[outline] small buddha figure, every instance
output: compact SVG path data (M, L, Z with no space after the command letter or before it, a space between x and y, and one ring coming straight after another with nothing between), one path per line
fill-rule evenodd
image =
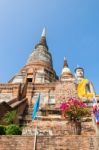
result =
M92 82L87 79L85 79L84 74L84 69L80 67L77 67L75 70L75 77L77 81L77 88L78 96L81 98L88 98L88 99L93 97L95 94L94 88Z

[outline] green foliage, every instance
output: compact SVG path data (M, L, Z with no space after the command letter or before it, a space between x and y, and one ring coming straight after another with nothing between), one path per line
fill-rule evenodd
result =
M0 125L0 135L5 135L6 131L6 127L2 125Z
M21 135L22 133L21 129L18 125L12 124L13 125L8 125L6 129L6 135Z
M72 106L72 109L65 112L67 114L64 114L68 116L70 120L75 120L73 121L80 120L81 120L83 116L87 116L85 115L89 114L89 108L73 108Z
M12 112L7 112L4 117L4 121L9 125L9 124L13 124L15 120L16 116L16 111L10 111Z

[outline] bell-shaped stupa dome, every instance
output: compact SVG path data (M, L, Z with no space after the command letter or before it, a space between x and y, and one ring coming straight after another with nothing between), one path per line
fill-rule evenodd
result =
M33 51L30 55L28 59L27 64L32 64L36 63L43 62L49 65L51 65L49 66L53 68L53 65L51 53L49 52L46 40L46 35L45 28L44 28L42 33L41 36L40 42L37 44L36 45Z
M73 79L73 76L68 66L68 64L66 58L64 56L64 63L63 67L60 78L61 81L69 80Z

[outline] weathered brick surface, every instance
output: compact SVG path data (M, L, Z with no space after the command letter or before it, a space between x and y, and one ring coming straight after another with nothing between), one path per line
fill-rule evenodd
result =
M72 135L74 136L69 136L63 135L65 136L39 136L37 137L36 150L99 150L99 137L93 136L80 136ZM34 137L32 136L0 136L0 150L33 150L34 142Z
M45 132L49 133L47 132L50 132L52 136L53 135L61 136L65 134L66 135L74 135L75 125L73 123L69 122L68 123L68 119L61 118L61 117L60 115L60 119L58 115L53 117L52 115L53 118L51 118L51 115L48 119L47 116L44 121L44 116L42 120L36 120L29 123L27 125L23 130L23 135L33 135L34 132L37 125L38 123L38 131L46 133ZM83 117L83 122L81 124L82 129L81 134L82 135L95 135L95 130L93 126L93 124L91 120L91 116L90 119L89 117L90 121L84 121L86 118L84 119ZM58 117L56 119L56 121L54 117Z
M1 136L0 139L0 150L33 150L33 146L34 142L33 144L34 138L33 137L29 137L19 136Z
M4 100L5 101L7 102L11 100L12 99L17 97L18 99L19 96L20 84L0 84L0 101Z
M90 149L95 150L99 150L99 138L95 137L87 136L55 136L51 137L45 137L41 138L39 137L37 141L37 150L41 150L40 149L44 150L48 149L46 150L92 150ZM41 142L43 143L41 144L40 144ZM43 140L43 142L41 141Z
M55 99L58 101L56 102L60 104L62 101L65 101L72 97L79 97L77 95L76 84L74 82L70 81L68 81L61 83L62 82L58 83L57 84L55 90Z

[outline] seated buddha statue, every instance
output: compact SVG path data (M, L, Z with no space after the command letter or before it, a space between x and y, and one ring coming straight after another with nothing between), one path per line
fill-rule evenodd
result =
M75 75L77 82L77 88L78 96L81 98L85 98L89 99L93 97L95 94L95 92L92 82L85 78L84 75L84 69L80 67L77 67L75 70Z

